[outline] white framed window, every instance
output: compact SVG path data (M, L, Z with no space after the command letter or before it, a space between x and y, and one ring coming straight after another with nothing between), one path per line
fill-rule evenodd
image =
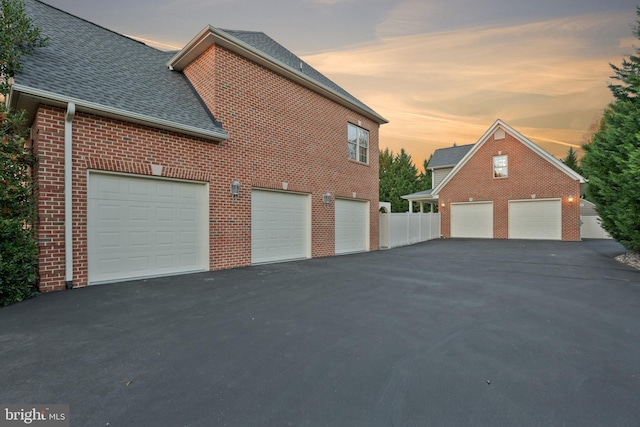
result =
M508 159L507 155L502 155L498 156L493 156L493 178L504 178L508 177Z
M348 155L350 159L367 164L368 162L369 135L368 131L350 123L348 125Z

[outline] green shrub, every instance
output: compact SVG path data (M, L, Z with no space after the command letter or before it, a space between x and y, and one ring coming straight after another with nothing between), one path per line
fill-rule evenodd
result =
M35 293L37 245L32 230L24 228L23 221L18 219L0 219L0 307L32 297Z

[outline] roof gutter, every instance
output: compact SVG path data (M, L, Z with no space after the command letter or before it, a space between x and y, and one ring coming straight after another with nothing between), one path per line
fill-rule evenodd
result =
M153 127L219 142L229 139L229 135L225 132L208 131L203 129L141 114L88 101L22 85L13 83L9 99L14 108L24 97L39 101L44 101L55 106L66 107L70 103L75 104L75 110L134 123Z
M211 26L207 26L179 52L168 61L167 66L173 70L181 71L190 63L212 45L218 45L255 62L277 73L358 113L380 124L388 123L389 121L372 110L359 105L336 91L314 80L291 67L261 52L250 45Z

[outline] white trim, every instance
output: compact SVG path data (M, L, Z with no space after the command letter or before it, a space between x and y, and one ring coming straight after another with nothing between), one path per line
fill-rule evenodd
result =
M293 68L267 55L248 44L216 28L209 25L202 30L181 50L167 62L167 66L172 70L182 71L191 62L213 45L218 45L271 70L313 91L355 111L381 125L389 122L384 118L368 107L359 105L333 89L312 79L304 74L298 69Z
M465 155L447 176L434 189L432 194L437 194L457 173L469 160L489 139L499 127L510 134L545 160L552 164L571 178L578 181L582 184L586 182L585 178L565 165L560 161L499 119L494 122L494 123Z
M69 102L65 113L64 152L64 171L65 219L65 285L69 290L73 285L73 177L73 120L76 112L75 105Z
M73 102L76 106L76 110L130 122L163 129L198 137L216 141L223 141L229 139L229 135L224 132L209 131L192 126L182 124L133 112L71 97L18 84L13 84L11 91L11 100L13 104L19 102L19 95L22 94L40 101L48 101L58 106L62 106Z

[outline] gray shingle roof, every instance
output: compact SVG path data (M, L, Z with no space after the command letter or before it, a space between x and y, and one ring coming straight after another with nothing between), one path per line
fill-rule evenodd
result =
M15 84L89 102L110 108L138 114L183 126L200 129L206 132L225 133L220 123L216 122L182 73L170 71L165 64L174 53L163 52L74 16L36 0L25 0L25 11L34 23L49 40L47 47L37 49L34 54L22 57L23 71L15 76Z
M468 153L475 144L474 144L444 148L435 150L434 154L430 161L428 166L432 169L446 167L453 167Z
M318 83L331 89L363 108L371 110L370 108L345 90L281 45L263 32L243 31L237 30L217 29L249 45L255 49L288 66L298 71Z
M427 190L426 190L401 196L401 198L406 199L411 198L424 196L428 196L432 194L433 190L434 189L429 189Z

